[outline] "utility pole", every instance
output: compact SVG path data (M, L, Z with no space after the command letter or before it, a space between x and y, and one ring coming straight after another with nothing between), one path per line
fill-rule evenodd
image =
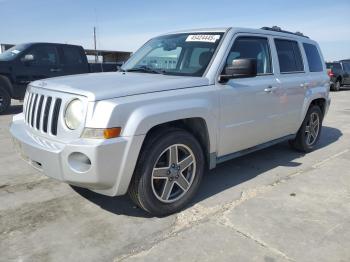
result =
M98 56L97 51L96 36L96 28L94 25L94 43L95 57L95 63L98 63Z

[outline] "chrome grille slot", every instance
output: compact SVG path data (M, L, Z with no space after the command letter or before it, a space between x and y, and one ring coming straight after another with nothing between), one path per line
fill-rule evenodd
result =
M43 95L40 95L39 104L37 109L36 118L36 129L40 130L38 129L40 129L41 118L42 112L42 108L44 97Z
M47 133L48 127L48 119L51 106L52 98L53 97L48 97L46 101L45 107L44 109L43 126L43 132Z
M53 135L57 135L57 129L59 113L62 101L62 99L58 98L57 98L55 102L53 111L51 127L51 132Z
M37 100L38 95L36 94L34 94L33 102L31 107L30 118L30 124L33 128L34 120L35 112Z

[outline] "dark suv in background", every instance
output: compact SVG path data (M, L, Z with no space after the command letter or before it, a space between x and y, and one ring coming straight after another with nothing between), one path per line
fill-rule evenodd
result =
M328 71L328 75L330 76L331 84L331 90L335 91L339 91L342 86L346 85L350 85L350 59L346 60L342 60L337 62L332 62L326 63L326 64Z
M11 104L11 99L23 100L26 89L28 83L36 80L67 75L101 72L117 71L118 63L88 63L87 57L84 50L81 46L63 44L49 43L28 43L14 46L10 49L0 54L0 113L5 112Z

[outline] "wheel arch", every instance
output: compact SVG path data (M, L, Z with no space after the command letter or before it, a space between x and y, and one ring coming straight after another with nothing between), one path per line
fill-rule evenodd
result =
M209 167L210 159L210 138L208 128L205 119L198 117L191 117L193 118L188 118L175 120L159 124L153 127L148 131L144 140L143 145L145 144L147 140L154 135L159 132L165 132L169 128L179 128L185 130L191 134L197 139L201 146L205 157L207 167Z
M4 88L8 93L12 98L13 96L13 90L12 85L10 80L7 76L1 75L0 76L0 88Z

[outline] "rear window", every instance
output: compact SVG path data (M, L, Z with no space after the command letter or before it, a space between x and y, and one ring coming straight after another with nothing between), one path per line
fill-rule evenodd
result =
M309 69L310 72L319 72L323 71L323 65L321 60L320 55L316 46L312 44L304 43L303 44L303 45L306 55L308 61Z
M328 69L336 69L341 70L342 69L340 63L326 63L327 70Z
M79 48L77 48L69 46L65 46L64 48L63 46L63 50L65 62L66 64L71 65L81 64L83 63L83 59Z
M298 44L296 41L277 39L275 39L275 43L279 61L280 71L282 73L303 72L304 70L301 54Z

